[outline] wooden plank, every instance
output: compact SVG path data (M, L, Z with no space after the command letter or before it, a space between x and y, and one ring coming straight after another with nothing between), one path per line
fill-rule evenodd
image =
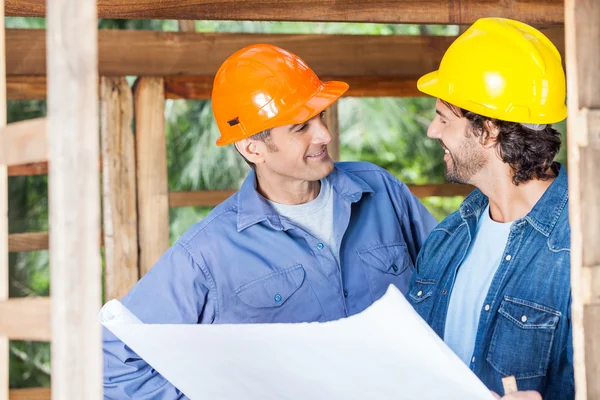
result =
M340 76L336 77L326 76L321 77L322 81L337 80L344 81L350 85L349 90L343 95L346 97L420 97L425 95L417 89L417 79L391 76L371 76L358 77ZM170 99L210 99L214 77L204 76L173 76L165 78L165 85L166 97Z
M461 1L435 0L397 0L392 2L384 0L324 0L320 1L304 0L265 0L261 1L245 0L124 0L98 0L98 14L100 18L144 19L173 19L303 21L373 22L386 23L441 24L469 24L482 17L493 16L517 19L534 24L560 23L564 20L562 0L477 0ZM44 16L44 0L7 0L6 13L10 16Z
M101 125L103 172L103 219L105 259L105 300L121 299L139 279L138 260L138 223L137 219L135 141L132 125L133 115L133 98L130 87L124 77L102 77L101 82Z
M11 76L7 78L7 100L46 100L46 76L16 76Z
M155 77L144 77L137 80L134 90L135 103L137 179L138 224L140 276L144 276L154 264L169 247L169 210L168 187L166 141L164 111L165 102L164 91L164 79Z
M179 20L178 23L179 31L182 32L194 32L196 31L195 22L194 20Z
M4 127L0 128L0 164L11 165L19 165L44 161L48 161L47 124L46 118L36 118L28 120L12 123Z
M215 190L211 191L198 191L176 192L169 192L169 207L205 206L210 207L218 205L236 192L235 190Z
M50 237L50 252L52 307L52 398L64 400L99 400L103 398L102 347L102 333L97 314L102 304L102 275L99 243L100 239L100 177L98 163L100 152L98 113L98 50L96 0L48 0L47 18L48 84L48 108L51 167L49 171L49 225L53 231Z
M597 244L597 238L600 233L600 177L597 173L597 166L600 161L600 94L597 89L600 84L600 50L596 44L600 39L600 2L589 0L565 0L565 24L567 48L567 66L569 116L567 120L568 136L569 190L571 237L572 328L573 335L576 399L600 400L600 347L597 342L600 332L600 248Z
M19 176L40 175L44 175L48 173L48 162L41 162L37 163L33 163L20 165L8 166L8 176Z
M49 236L48 232L34 232L32 233L23 233L9 234L8 239L8 246L9 252L21 252L45 250L49 249Z
M340 76L336 77L323 76L321 80L341 80L349 83L350 87L344 96L357 97L420 97L424 94L416 89L416 78L406 78L389 76L357 77ZM165 79L166 99L210 99L214 77L210 76L172 76ZM46 100L46 78L42 76L30 76L12 75L7 78L7 99L12 100Z
M280 46L301 56L318 75L330 79L347 77L360 78L368 77L373 80L362 82L368 86L374 86L374 79L389 77L388 82L399 81L398 85L405 85L402 80L414 80L426 73L436 69L445 51L454 40L454 36L363 35L259 34L205 33L191 33L125 30L101 30L99 34L99 74L105 76L189 76L212 77L226 58L236 51L248 45L258 43L268 43ZM7 75L41 76L45 74L44 30L7 29ZM564 48L564 30L559 26L543 30L562 52ZM198 54L202 54L202 62L198 62Z
M8 337L13 340L50 341L52 332L51 327L51 301L49 297L38 297L36 298L13 298L0 302L0 335Z
M235 190L217 190L213 191L201 191L169 192L169 207L202 206L212 207L219 204L235 193ZM475 188L469 185L447 184L408 185L409 190L418 198L433 197L433 196L446 197L460 196L465 197Z
M325 122L331 135L331 141L327 147L329 154L333 161L340 161L340 136L338 116L338 102L336 102L327 109L325 115Z
M7 300L9 296L9 270L8 265L9 261L8 226L8 177L6 165L0 164L0 302ZM3 128L7 122L7 105L6 92L5 35L4 0L0 0L0 128ZM9 393L9 364L10 360L9 347L9 341L7 337L0 334L0 400L7 400Z
M41 388L19 389L14 389L10 390L9 400L51 400L51 390L48 386L47 388Z

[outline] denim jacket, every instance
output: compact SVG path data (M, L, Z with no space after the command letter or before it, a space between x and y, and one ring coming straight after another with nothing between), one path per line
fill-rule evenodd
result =
M503 255L480 312L480 319L472 358L469 367L489 389L503 395L501 377L515 375L519 390L537 390L546 399L574 399L573 355L571 326L570 257L570 230L568 216L568 197L567 174L563 166L557 165L560 169L558 175L532 210L525 217L513 222ZM411 280L407 298L438 335L443 338L449 302L457 272L474 237L479 219L489 200L481 191L475 190L463 203L459 209L437 226L425 242L417 260L416 271Z

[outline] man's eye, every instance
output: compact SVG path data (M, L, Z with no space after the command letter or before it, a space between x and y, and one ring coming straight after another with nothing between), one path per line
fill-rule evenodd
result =
M304 124L296 131L298 132L302 132L306 130L308 126L308 124Z

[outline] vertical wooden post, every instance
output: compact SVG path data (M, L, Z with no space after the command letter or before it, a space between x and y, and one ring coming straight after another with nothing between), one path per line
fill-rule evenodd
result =
M103 224L105 257L105 300L121 299L139 278L137 221L135 140L132 128L133 112L133 98L131 89L124 77L101 77L101 125L103 170L102 174L103 188Z
M8 249L8 183L7 166L0 164L0 302L8 299L9 292ZM7 121L6 78L5 35L4 16L4 0L0 0L0 127L5 126ZM0 400L8 400L9 392L9 341L7 337L0 337Z
M330 133L332 137L332 140L328 146L328 150L331 158L335 161L340 161L340 136L338 116L338 101L333 104L326 110L325 117L325 121Z
M135 108L136 153L137 171L138 229L140 252L140 276L144 276L169 247L169 213L167 164L165 122L164 116L165 104L164 79L155 77L143 77L138 79L134 88Z
M52 316L52 398L64 400L99 400L103 397L102 374L101 330L97 316L101 303L100 216L99 134L98 117L98 56L97 9L95 0L49 0L47 6L47 39L48 105L50 156L49 181L49 207Z
M196 32L195 24L195 20L178 20L178 25L180 33L181 32Z
M593 0L565 0L566 57L568 80L568 147L570 204L572 284L572 309L575 374L577 399L600 400L600 343L598 339L600 335L600 247L597 242L600 234L600 175L597 171L597 166L600 161L600 61L600 2Z

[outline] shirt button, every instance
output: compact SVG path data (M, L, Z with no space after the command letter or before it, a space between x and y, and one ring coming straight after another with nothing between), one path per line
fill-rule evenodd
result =
M527 322L527 318L524 314L521 318L521 320L523 323Z
M443 289L442 294L445 295L447 294L447 290L445 289Z
M484 309L486 310L484 311L489 311L491 307L490 306L488 303L487 305L485 305Z
M507 255L505 258L506 261L509 261L513 258L512 257L511 255Z
M392 264L392 268L394 272L398 272L398 268L399 269L397 265L396 264Z
M282 298L280 294L276 294L274 297L275 302L281 302Z
M474 356L471 361L473 363L475 363L476 358Z
M348 293L345 289L343 292L344 297L348 297Z
M422 291L418 291L417 294L418 297L422 296L423 292Z
M324 247L323 243L318 243L317 246L318 249L320 250L324 248Z

